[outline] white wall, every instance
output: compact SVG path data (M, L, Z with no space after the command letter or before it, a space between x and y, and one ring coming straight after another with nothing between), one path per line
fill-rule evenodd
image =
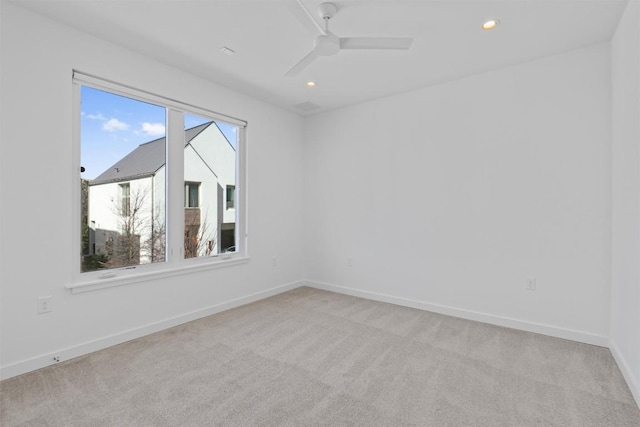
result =
M304 277L301 244L301 197L302 121L299 117L66 27L5 2L1 2L1 106L2 110L0 182L2 195L0 248L2 255L0 298L0 364L5 377L51 363L51 354L70 356L209 312L217 305L289 284ZM247 264L79 294L70 294L64 287L71 277L72 233L71 211L76 208L72 202L72 97L71 72L73 68L125 84L247 120L250 206L249 221L249 247L251 259ZM53 313L36 315L36 297L53 295ZM270 265L273 256L278 258L277 268ZM291 195L283 200L281 194Z
M227 185L235 185L236 165L236 152L216 125L215 124L208 127L190 142L190 156L197 156L191 161L193 165L198 164L197 158L201 157L206 160L207 166L213 170L218 178L215 189L207 189L203 188L201 194L214 194L217 196L217 187L218 183L225 192ZM235 209L227 210L225 204L226 198L223 198L222 215L223 222L228 223L235 223ZM217 215L217 197L208 208L208 214L210 219ZM192 179L187 177L187 173L190 169L189 163L185 163L185 179L188 180ZM206 215L206 209L203 209L202 215ZM204 167L204 163L199 162L201 166ZM199 180L194 178L194 182ZM216 250L220 250L219 246Z
M90 228L94 222L94 229L110 230L118 233L122 233L123 218L121 214L122 204L122 184L127 182L130 186L130 206L139 205L138 220L133 226L140 235L140 242L145 242L151 238L153 218L162 218L161 223L165 219L152 211L155 204L153 197L155 190L154 181L155 177L147 177L130 181L109 183L99 185L89 186L88 191L88 224ZM140 263L151 263L151 252L146 250L143 243L140 252ZM106 254L105 239L100 237L98 232L96 239L96 252Z
M184 168L185 182L195 182L200 183L199 194L199 204L200 216L199 220L202 228L197 232L204 232L205 240L215 239L214 255L220 251L219 231L221 228L221 217L218 216L218 187L225 188L225 184L219 175L215 175L199 155L194 149L193 145L190 145L185 148L184 155ZM203 244L199 256L204 255L207 246ZM185 209L185 217L187 212L190 209Z
M613 85L612 108L612 259L611 349L636 399L640 403L640 2L630 1L618 27L612 42L612 79Z
M604 345L609 334L610 237L610 46L604 44L311 117L305 128L305 216L307 277L321 286L379 299ZM529 275L537 278L537 291L524 291L524 281Z

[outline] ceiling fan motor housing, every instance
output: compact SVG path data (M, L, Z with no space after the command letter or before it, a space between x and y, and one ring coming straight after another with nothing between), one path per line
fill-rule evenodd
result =
M340 49L340 41L338 37L332 33L329 32L325 35L320 35L316 37L315 44L315 51L318 55L323 56L329 56L334 55L338 53Z
M317 11L319 15L325 23L325 33L316 37L314 51L321 56L329 56L337 54L340 49L340 42L339 38L328 30L328 21L336 15L337 8L333 3L325 2L318 5Z

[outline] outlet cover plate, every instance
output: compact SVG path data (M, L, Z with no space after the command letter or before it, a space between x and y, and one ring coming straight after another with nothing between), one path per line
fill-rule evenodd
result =
M536 290L536 281L535 277L527 277L525 280L525 290L534 291Z
M51 295L46 297L39 297L37 300L37 314L43 314L48 313L52 311L52 299Z

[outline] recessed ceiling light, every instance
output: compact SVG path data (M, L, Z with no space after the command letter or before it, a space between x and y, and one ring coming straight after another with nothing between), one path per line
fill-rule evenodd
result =
M235 51L227 47L224 47L224 46L220 48L220 52L221 52L226 55L230 56L236 53L235 52Z
M316 86L316 82L312 81L309 81L305 84L309 87L314 87Z
M485 30L491 30L495 28L498 25L499 21L495 19L494 19L486 21L482 25L482 29Z

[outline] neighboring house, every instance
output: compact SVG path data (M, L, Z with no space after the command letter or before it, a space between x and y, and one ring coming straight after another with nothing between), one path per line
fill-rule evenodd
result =
M108 255L112 260L111 267L164 261L166 191L165 162L166 139L161 138L150 142L142 144L89 183L88 200L89 254ZM235 246L235 185L236 151L213 121L185 130L184 176L185 186L185 257L200 256L224 252ZM116 256L125 257L125 261L113 262Z

